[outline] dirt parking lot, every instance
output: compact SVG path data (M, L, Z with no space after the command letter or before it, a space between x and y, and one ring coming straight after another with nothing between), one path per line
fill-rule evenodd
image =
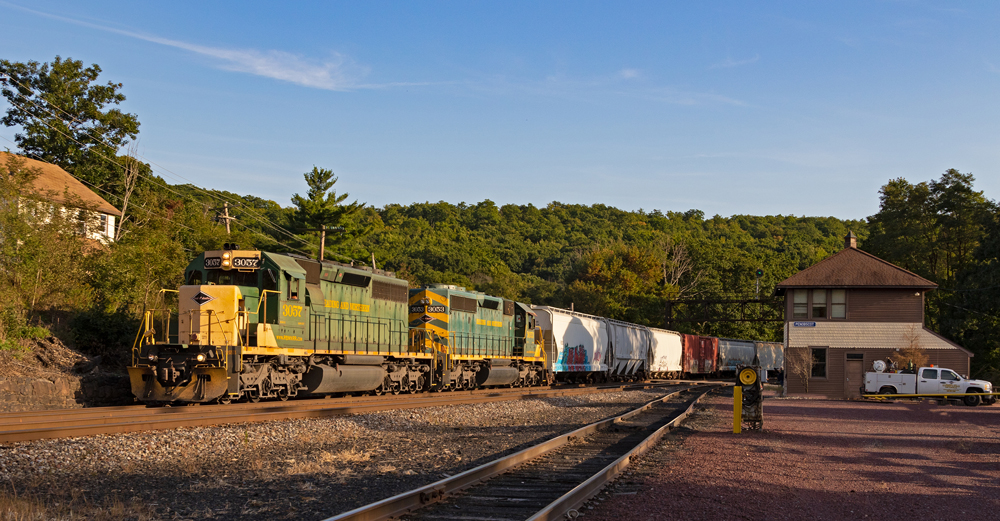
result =
M977 520L1000 519L1000 405L974 407L939 405L931 401L885 403L766 398L764 431L732 434L732 396L713 396L685 428L674 432L626 476L581 511L583 518L617 520L767 520L918 519L922 521L966 519Z

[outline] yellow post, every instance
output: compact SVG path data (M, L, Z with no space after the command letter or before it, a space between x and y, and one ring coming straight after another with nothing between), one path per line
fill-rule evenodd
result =
M737 384L734 388L733 424L733 432L737 434L741 433L742 415L742 387Z

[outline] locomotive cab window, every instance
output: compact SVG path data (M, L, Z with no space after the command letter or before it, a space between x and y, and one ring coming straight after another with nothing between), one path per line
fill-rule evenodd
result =
M286 284L286 298L289 300L298 300L299 296L299 279L291 276L291 275L287 273L285 274Z
M210 270L207 275L207 282L216 285L232 285L257 287L257 272L251 272L227 271L215 270Z
M202 285L202 272L199 270L193 270L188 273L187 282L188 285Z
M268 269L261 272L262 282L262 286L264 290L278 291L277 278L275 274L274 270Z

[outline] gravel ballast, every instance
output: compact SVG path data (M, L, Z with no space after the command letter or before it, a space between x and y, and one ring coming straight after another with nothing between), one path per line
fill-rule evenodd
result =
M607 520L711 520L730 519L765 520L920 519L993 519L1000 510L1000 406L978 407L938 405L931 401L886 403L766 398L763 432L732 433L732 395L707 397L701 409L596 499L581 509L582 519Z
M667 393L662 390L644 390L392 411L330 418L216 426L7 444L0 446L0 481L8 488L7 494L28 498L53 508L89 504L125 506L125 516L168 519L321 519L441 479L595 421L617 415Z

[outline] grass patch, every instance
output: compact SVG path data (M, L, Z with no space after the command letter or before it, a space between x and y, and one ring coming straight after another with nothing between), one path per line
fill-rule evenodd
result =
M124 501L116 497L96 503L77 495L64 501L55 501L47 504L36 497L20 495L8 489L0 491L0 521L46 521L50 520L71 521L83 520L102 521L125 520L146 521L156 519L155 513L141 501L132 500Z

